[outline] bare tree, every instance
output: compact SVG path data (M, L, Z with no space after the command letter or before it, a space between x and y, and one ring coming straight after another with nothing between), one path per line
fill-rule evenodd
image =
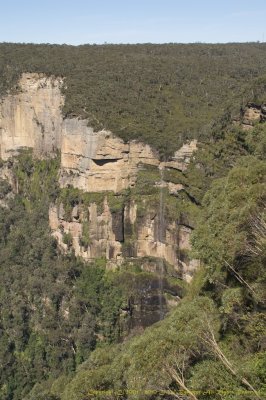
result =
M248 255L253 256L260 256L263 251L265 247L266 239L266 222L265 218L262 214L266 211L266 207L264 204L263 210L259 215L253 216L251 217L250 224L252 238L247 244L247 248L246 248Z
M169 376L177 385L186 395L180 394L169 388L168 389L169 393L174 397L179 400L185 399L189 399L198 400L194 393L187 387L185 380L185 371L188 365L189 360L193 352L190 350L184 348L180 348L176 354L175 361L172 365L168 364L164 366Z
M236 278L242 285L246 286L251 293L255 294L255 291L253 289L244 279L239 273L239 272L236 271L233 266L226 261L225 262L226 265Z
M262 400L259 394L255 388L247 381L247 379L242 376L241 375L238 370L237 371L221 349L217 341L216 341L214 333L209 321L207 319L207 329L204 333L202 337L203 342L204 342L207 347L207 349L211 351L215 357L217 357L222 363L229 372L241 383L255 394L256 398Z

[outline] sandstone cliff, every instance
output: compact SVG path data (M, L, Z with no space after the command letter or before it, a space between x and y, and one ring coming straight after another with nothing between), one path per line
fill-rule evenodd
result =
M85 192L110 192L118 194L135 186L139 172L145 165L154 167L158 171L167 170L184 171L197 147L196 140L184 144L167 163L160 161L158 155L149 145L133 141L126 143L107 130L96 132L88 126L88 121L77 118L63 118L61 110L65 100L61 92L64 82L62 78L49 77L39 74L23 74L19 83L20 89L14 94L9 94L0 100L0 154L2 159L6 160L23 148L32 148L36 157L52 157L59 151L61 155L59 182L61 188L73 187ZM150 257L162 259L176 268L185 279L190 279L197 262L185 260L181 253L190 249L189 238L192 228L170 219L162 223L158 204L155 206L148 203L143 199L137 203L132 198L117 211L111 210L106 196L101 205L91 202L88 206L75 205L67 219L63 204L51 205L49 218L52 232L63 250L74 249L76 255L88 260L103 256L109 261L109 265L122 263L126 258L141 258ZM159 179L154 185L160 190L168 188L169 196L178 194L184 187L180 184ZM84 229L86 229L86 244L84 240ZM140 208L146 212L140 214Z
M168 264L174 267L179 276L189 282L198 264L198 260L191 260L186 256L190 248L190 236L193 228L178 221L168 219L161 221L159 206L145 204L145 200L140 204L131 201L119 210L114 211L110 209L106 196L101 204L92 203L88 206L78 205L72 208L70 219L66 214L62 203L50 206L49 219L52 233L64 251L74 250L75 254L87 260L103 257L107 259L110 268L121 265L125 259L143 258L143 269L146 264L145 259L153 258L156 265L156 259L163 259ZM143 205L146 209L143 214Z
M134 185L139 164L146 164L159 166L160 162L157 155L148 145L134 141L127 143L107 131L94 132L92 128L88 127L88 121L77 119L63 119L61 109L64 103L64 98L61 93L63 79L35 74L28 74L24 73L20 81L20 91L15 94L9 94L0 101L0 150L1 158L5 160L16 153L20 149L24 147L32 148L36 156L50 156L55 154L58 149L61 153L61 164L60 183L62 187L71 185L85 191L104 191L109 190L118 192ZM196 148L196 140L186 144L176 152L172 160L166 163L168 167L184 170L192 153Z
M83 120L72 120L64 120L63 128L61 154L61 168L60 183L63 188L70 184L84 191L92 191L96 192L110 190L114 192L118 192L134 185L136 178L138 165L141 164L159 165L159 161L150 147L141 143L134 142L124 143L122 139L116 137L110 132L105 131L95 132L87 126L87 122Z
M63 79L36 74L23 74L19 82L20 90L15 94L10 94L0 100L0 152L1 158L5 160L16 153L18 149L25 147L33 148L36 155L41 156L47 155L51 156L61 145L62 120L61 109L64 99L61 93L60 89L63 83Z

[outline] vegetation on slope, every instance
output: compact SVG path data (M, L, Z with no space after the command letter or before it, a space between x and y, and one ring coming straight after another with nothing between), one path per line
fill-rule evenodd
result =
M122 318L121 311L128 309L129 293L140 297L148 294L155 278L152 274L142 274L137 267L116 273L106 272L102 260L89 267L73 256L60 254L48 231L48 205L58 197L67 203L80 200L80 192L68 190L60 191L57 185L58 160L36 161L27 153L8 163L16 175L15 196L9 196L10 186L1 180L1 201L7 202L7 207L0 207L1 238L0 243L0 359L1 365L0 398L4 400L34 400L137 399L141 397L151 400L183 397L201 400L263 399L266 395L265 312L266 218L265 214L266 192L266 126L261 123L248 132L235 127L228 127L231 113L224 113L225 109L239 104L254 79L259 77L252 98L265 102L265 79L259 76L265 74L265 44L222 45L64 46L2 44L0 54L1 94L13 87L22 71L66 76L66 94L65 115L76 115L88 118L90 123L97 128L107 127L126 139L139 138L154 145L165 157L187 137L205 138L188 170L184 174L174 177L186 187L180 198L187 205L187 198L194 199L193 214L194 219L193 251L203 262L181 302L165 319L145 330L143 334L125 339L122 332L128 332L127 317ZM134 194L135 199L156 197L158 190L150 185L158 178L153 170L141 171ZM167 199L167 212L176 217L182 210ZM81 201L95 200L94 194L88 194ZM208 127L219 115L223 115L218 123ZM119 207L119 202L111 196L114 208Z
M266 45L257 43L217 45L197 44L186 45L178 44L154 45L149 44L139 45L83 45L85 46L14 44L1 43L0 48L0 96L15 87L21 72L36 72L65 77L65 88L66 100L63 112L67 116L77 116L88 119L88 123L96 129L107 128L125 140L139 139L150 144L159 151L162 157L167 156L180 146L188 138L208 138L211 123L229 109L231 112L238 111L239 104L253 97L261 98L261 86L265 86L266 64ZM256 91L253 83L256 78L261 80Z
M191 187L201 204L193 237L194 254L202 259L202 266L195 276L185 296L174 310L162 321L146 329L143 334L127 340L123 343L96 349L78 369L71 380L65 374L35 386L30 395L30 399L84 400L89 399L166 399L183 398L203 400L264 399L266 395L265 331L266 327L266 277L265 273L266 257L266 170L265 153L266 125L259 125L252 130L244 132L234 127L225 130L208 145L204 145L198 153L195 162L185 174L183 178Z
M136 318L142 319L143 324L147 324L145 310L149 305L143 306L137 316L134 312L134 307L142 304L144 300L158 296L158 278L155 274L143 272L140 268L125 268L117 273L105 271L105 260L97 260L90 266L75 258L73 254L64 255L59 252L56 241L51 237L48 221L48 211L50 203L65 196L65 191L58 188L58 176L59 158L48 160L39 160L33 159L30 151L23 151L17 159L9 160L6 164L15 177L13 188L15 195L11 193L12 187L6 181L0 180L1 194L0 220L1 233L0 244L0 362L1 366L0 383L0 400L20 400L28 397L28 393L35 383L57 378L62 374L70 376L96 347L120 341L137 325ZM154 312L150 319L156 321L156 309L159 305L155 303ZM87 195L86 201L94 201L95 197Z

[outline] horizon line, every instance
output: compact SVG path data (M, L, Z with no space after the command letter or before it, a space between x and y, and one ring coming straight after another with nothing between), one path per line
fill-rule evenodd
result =
M24 45L45 45L68 46L76 47L83 46L105 46L109 45L118 46L125 46L148 45L226 45L235 44L239 45L250 44L266 44L266 41L261 41L247 41L239 42L235 41L229 42L204 42L200 41L190 42L106 42L108 41L103 42L95 43L97 42L89 43L91 42L77 44L65 43L60 43L38 42L28 42L4 41L0 41L0 44Z

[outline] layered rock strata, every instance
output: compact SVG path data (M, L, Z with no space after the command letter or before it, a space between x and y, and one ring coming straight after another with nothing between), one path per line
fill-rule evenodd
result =
M9 94L0 100L0 155L3 160L7 159L11 156L16 154L18 150L25 147L34 149L35 154L40 157L53 155L61 145L62 121L63 121L61 111L64 101L61 91L63 80L59 78L49 77L38 74L23 74L19 83L20 90L13 94Z
M63 119L61 111L64 103L64 98L61 92L63 84L63 79L37 74L23 74L19 83L20 90L14 94L9 94L0 101L0 157L5 160L17 153L20 148L32 148L37 157L54 156L59 149L61 155L60 186L65 187L71 185L84 191L104 191L109 190L115 192L134 186L139 165L144 164L159 166L167 166L184 171L192 154L196 149L196 141L183 145L181 149L177 151L171 161L167 163L160 163L157 154L148 145L134 141L127 143L106 130L96 132L88 126L88 121L77 119Z
M145 164L159 166L159 161L151 148L147 145L133 141L126 143L121 139L106 131L95 132L87 126L86 121L74 120L65 120L63 126L61 153L61 163L60 186L65 187L71 185L84 191L92 191L97 192L108 191L119 192L127 188L134 186L136 179L139 164Z
M32 148L35 156L41 158L55 156L59 150L61 154L59 181L61 188L72 186L85 192L108 192L118 193L135 185L139 171L144 164L162 169L185 170L197 145L196 140L184 144L168 162L160 161L158 155L149 145L134 141L126 143L109 131L104 130L96 132L88 126L88 121L77 118L63 118L61 110L64 104L64 97L61 91L65 81L61 78L49 77L42 74L25 74L21 77L18 90L14 93L10 93L0 100L0 155L3 161L16 154L23 148ZM66 239L71 240L71 246L77 255L89 260L99 257L104 257L111 262L118 263L128 257L148 257L161 258L181 271L184 276L191 276L194 265L183 262L180 255L183 249L189 249L189 238L191 227L178 225L175 221L168 221L159 235L160 217L158 211L146 206L146 213L140 219L138 206L132 201L117 213L111 211L106 199L100 212L95 203L91 203L86 209L77 207L73 208L70 220L66 218L62 204L50 208L50 226L61 247L66 250L70 247ZM180 184L160 181L158 187L168 187L170 194L175 195L184 187ZM86 245L82 241L84 225L87 225L88 236Z
M118 211L111 211L106 198L100 207L96 203L92 203L88 206L75 206L72 210L71 217L67 218L62 204L50 206L49 219L52 233L64 251L74 250L76 256L80 256L88 261L96 258L105 257L109 262L109 266L121 265L125 259L143 258L150 257L156 259L163 259L169 264L173 266L183 279L189 281L198 265L197 260L189 260L185 254L191 249L190 238L193 227L181 224L176 221L165 221L161 225L159 210L147 205L145 215L139 213L137 208L144 205L138 205L133 201ZM83 239L84 229L87 239L85 245ZM68 237L68 242L63 238Z

